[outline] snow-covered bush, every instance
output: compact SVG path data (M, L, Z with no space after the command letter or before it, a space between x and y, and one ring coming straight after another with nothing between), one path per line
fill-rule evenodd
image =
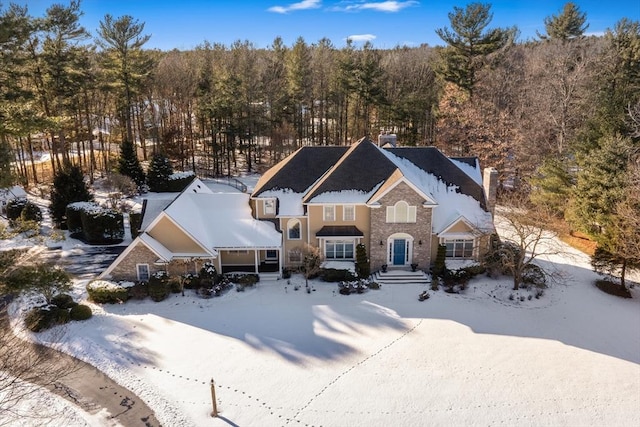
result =
M109 209L99 207L95 209L84 209L81 214L83 234L88 243L96 244L118 242L124 238L124 222L122 213Z
M67 205L65 212L67 228L71 233L77 233L83 231L82 220L81 215L84 210L100 210L100 206L94 202L75 202Z
M91 301L98 303L120 303L125 302L128 298L128 288L134 285L132 282L124 282L116 283L104 280L96 280L89 283L86 288Z
M159 302L167 298L171 291L171 287L169 277L164 270L156 273L151 276L148 282L148 287L149 295L154 302Z
M183 190L188 185L192 182L195 177L194 173L190 171L186 172L176 172L170 175L168 179L167 186L167 191L172 192L179 192Z

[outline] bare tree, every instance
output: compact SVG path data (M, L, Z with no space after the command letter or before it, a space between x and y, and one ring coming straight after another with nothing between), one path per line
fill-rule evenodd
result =
M502 241L494 244L487 256L488 265L490 269L496 269L513 277L514 290L518 290L522 284L531 281L541 285L549 279L557 279L557 272L541 267L537 261L541 258L560 254L564 252L557 238L557 233L547 228L555 222L553 210L543 206L532 206L525 195L517 194L510 194L503 198L496 211L496 224L502 231L501 235Z

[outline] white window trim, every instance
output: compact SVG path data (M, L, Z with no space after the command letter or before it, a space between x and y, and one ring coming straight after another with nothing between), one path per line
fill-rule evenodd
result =
M293 218L287 222L287 239L290 240L301 240L302 238L302 225L300 220ZM295 238L291 238L290 235L290 231L297 223L299 227L299 237Z
M453 242L454 244L453 256L447 256L446 259L474 259L476 255L476 243L477 243L475 238L441 238L439 243L446 246L447 242ZM471 256L467 256L457 257L455 255L455 244L458 242L464 244L463 242L468 242L472 242L472 249ZM464 245L463 250L464 252Z
M355 260L356 252L356 248L357 244L355 239L327 239L324 243L324 255L325 259L334 260ZM329 258L327 255L327 244L329 243L336 244L334 243L351 244L353 247L353 253L352 257L348 258L345 257L341 258Z
M275 215L275 211L276 203L275 199L265 199L263 203L263 211L264 215ZM271 205L269 209L267 207L267 203L270 203Z
M149 265L150 264L143 263L141 264L136 264L136 272L138 281L149 281L151 275L151 271ZM141 279L140 269L142 267L146 268L147 272L147 278L145 279Z
M275 249L271 249L273 250L265 250L265 259L268 260L276 260L278 257L277 250ZM271 257L269 257L269 252L271 251L275 252L275 256Z
M417 223L417 210L416 206L409 205L406 201L400 200L392 206L386 206L386 223ZM406 205L406 217L401 220L399 219L397 214L397 210L400 204Z
M335 214L335 205L324 205L323 208L323 221L328 222L334 222L336 217ZM328 215L329 212L332 215Z
M355 205L343 205L343 221L355 221L356 219L356 209ZM352 210L353 214L352 218L347 218L346 212L347 214L347 208L353 209Z

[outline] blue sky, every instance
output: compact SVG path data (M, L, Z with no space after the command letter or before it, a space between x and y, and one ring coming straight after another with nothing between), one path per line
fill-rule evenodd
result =
M245 0L180 0L83 0L81 8L84 12L82 23L94 36L100 20L108 13L115 17L129 15L145 23L145 33L152 37L145 47L169 50L176 48L182 50L192 49L206 41L228 45L237 40L248 40L259 48L269 47L278 35L290 47L300 35L308 43L314 43L324 37L329 38L336 47L343 47L348 36L359 43L369 40L377 48L392 48L398 45L417 46L421 44L442 45L441 41L435 33L435 29L449 25L447 14L456 6L463 7L472 1L428 0L389 1L385 0ZM496 0L491 2L494 16L490 27L519 26L521 40L534 38L537 31L544 32L543 18L560 12L566 0ZM600 34L624 17L640 21L640 0L575 0L580 9L587 14L588 33ZM13 0L17 4L27 5L31 16L42 16L50 5L56 3L68 4L68 0ZM4 0L4 8L12 0Z

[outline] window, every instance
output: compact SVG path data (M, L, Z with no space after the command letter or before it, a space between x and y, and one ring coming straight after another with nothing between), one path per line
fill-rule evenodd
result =
M467 240L463 239L457 239L453 240L445 240L446 252L446 258L472 258L473 256L474 240L472 239Z
M301 253L301 251L297 249L293 249L295 250L290 250L288 253L289 262L301 262L302 258Z
M149 265L147 264L138 264L136 265L137 271L137 275L138 281L143 281L145 282L149 280L150 276Z
M416 206L409 206L405 201L399 201L393 206L388 206L386 213L386 223L416 223Z
M290 219L292 220L289 220L287 228L288 232L288 239L293 240L299 240L301 237L301 225L299 220L295 219Z
M343 208L343 220L346 221L355 221L355 206L353 205L344 205Z
M328 240L325 244L325 259L354 259L354 240Z
M275 259L277 259L277 251L275 250L266 250L266 259L270 260Z
M323 211L324 213L323 218L324 216L324 221L335 221L335 206L324 206Z
M267 199L269 200L264 200L264 214L268 215L272 215L275 214L275 200L271 199Z

